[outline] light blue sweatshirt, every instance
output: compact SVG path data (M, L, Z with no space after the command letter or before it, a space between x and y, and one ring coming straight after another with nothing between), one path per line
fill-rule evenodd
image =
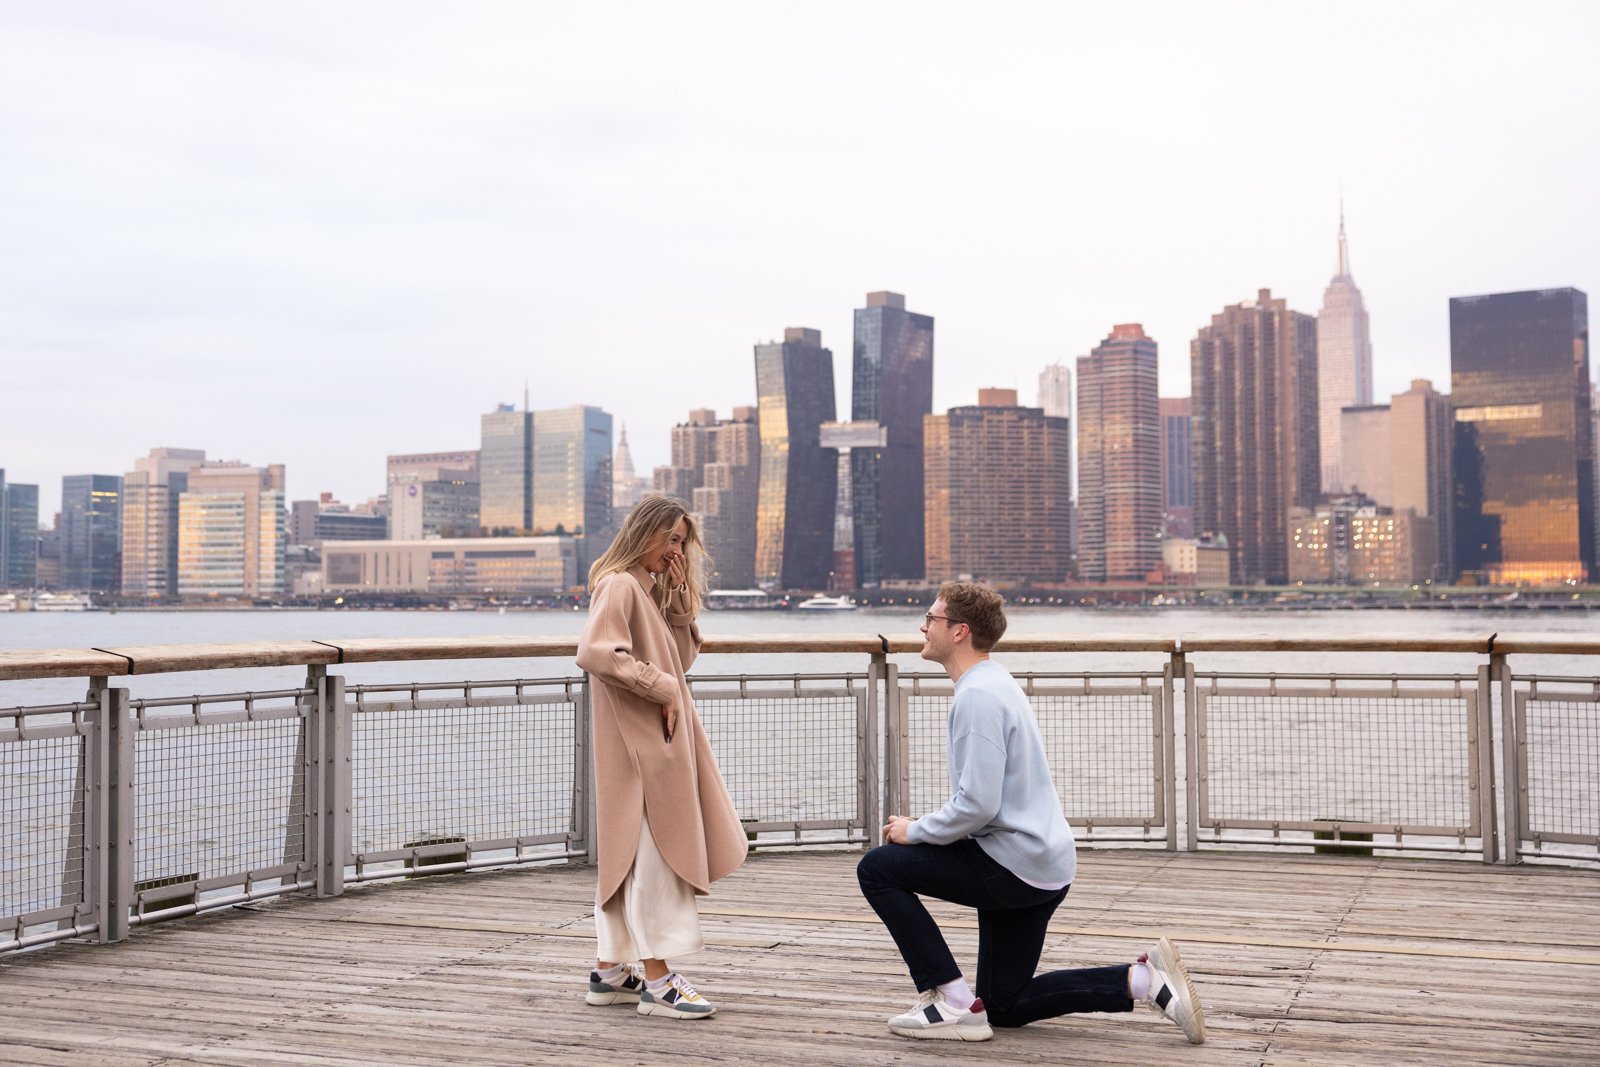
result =
M1008 671L993 661L983 660L966 671L957 682L948 723L949 778L953 794L943 807L910 823L906 835L911 842L946 845L971 836L989 856L1025 882L1045 889L1069 885L1076 872L1075 842L1051 780L1042 740L1027 697Z

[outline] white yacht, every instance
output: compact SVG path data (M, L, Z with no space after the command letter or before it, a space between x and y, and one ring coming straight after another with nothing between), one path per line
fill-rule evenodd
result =
M855 610L856 605L848 596L842 595L835 597L830 597L819 593L793 606L798 610L819 610L830 611Z
M37 612L82 612L88 610L93 606L89 597L83 594L69 593L46 593L35 594L32 603L32 609Z

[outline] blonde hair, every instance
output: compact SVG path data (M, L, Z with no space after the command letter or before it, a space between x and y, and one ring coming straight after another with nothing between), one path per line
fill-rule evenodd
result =
M629 513L608 549L590 567L587 587L592 594L601 579L611 574L629 570L641 560L655 538L681 521L685 524L686 533L683 545L687 574L688 596L691 613L697 615L701 608L709 562L697 524L682 502L666 496L653 495L643 498ZM652 599L665 615L671 592L668 574L653 575Z

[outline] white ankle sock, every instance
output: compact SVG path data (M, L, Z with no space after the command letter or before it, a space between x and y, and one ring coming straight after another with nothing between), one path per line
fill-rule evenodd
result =
M1130 966L1129 975L1129 986L1131 998L1137 1002L1149 998L1152 979L1151 969L1145 963L1135 963Z
M661 992L666 988L672 976L672 972L668 972L668 974L658 979L650 979L646 981L647 988L653 993Z
M596 973L601 981L610 983L622 976L626 968L626 964L619 964L612 967L604 969L597 969Z
M946 1002L959 1010L968 1010L976 999L974 994L964 977L959 977L953 981L942 984L937 987Z

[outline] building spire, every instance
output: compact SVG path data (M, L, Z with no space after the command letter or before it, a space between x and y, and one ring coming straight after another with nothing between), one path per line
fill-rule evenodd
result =
M1350 273L1349 268L1348 249L1345 229L1343 199L1341 194L1340 199L1339 222L1339 233L1338 242L1339 252L1338 275L1346 278Z

